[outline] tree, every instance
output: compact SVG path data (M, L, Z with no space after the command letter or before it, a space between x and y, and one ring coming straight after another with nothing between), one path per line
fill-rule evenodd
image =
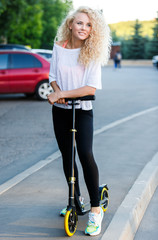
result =
M111 30L112 41L115 42L119 41L120 39L117 35L116 30Z
M149 56L150 58L154 56L154 55L158 55L158 17L157 17L155 22L155 26L153 28L153 36L151 42L150 40L149 51Z
M4 0L1 0L0 3L0 14L4 11L6 7L6 2L8 1Z
M128 51L128 55L130 59L143 59L144 57L144 43L145 45L144 39L141 35L141 29L142 25L140 24L138 20L137 19L133 27L133 33L130 40L131 43L130 43Z
M129 59L130 57L129 53L129 49L131 45L131 40L122 39L121 42L121 48L122 58L125 59Z
M21 44L28 45L33 48L40 48L38 47L47 48L52 48L54 38L56 34L57 29L62 20L68 12L72 7L72 0L13 0L15 1L9 0L0 0L0 42L9 43L16 43Z
M40 45L40 39L42 32L42 11L40 5L39 0L16 0L12 1L6 0L3 5L2 4L3 9L0 13L0 40L6 42L13 43L17 43L27 45L31 45L31 47L39 47Z
M66 1L60 0L41 0L42 8L43 12L42 21L43 31L41 39L41 48L52 49L53 43L57 30L58 27L61 23L63 19L72 8L72 1L70 0L64 0Z

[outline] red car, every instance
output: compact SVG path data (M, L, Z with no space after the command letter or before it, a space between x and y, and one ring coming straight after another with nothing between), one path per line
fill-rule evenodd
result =
M49 76L50 63L45 59L39 55L28 51L18 50L17 51L11 50L2 50L0 53L0 94L5 93L24 93L27 95L31 95L35 94L41 100L46 100L48 96L46 95L53 91L48 82Z

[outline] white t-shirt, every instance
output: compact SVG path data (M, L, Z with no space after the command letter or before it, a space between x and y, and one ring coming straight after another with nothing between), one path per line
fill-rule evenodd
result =
M62 91L64 91L76 89L85 86L89 86L93 87L97 89L101 89L102 88L101 79L101 64L99 63L91 62L87 68L82 65L78 63L78 59L80 51L80 48L76 49L70 49L64 48L56 44L54 44L51 62L50 69L49 78L49 82L56 81L57 84L61 90ZM80 108L84 110L88 110L92 109L92 105L91 101L79 101L79 105L76 105L76 108ZM59 104L55 103L54 105L60 107L67 109L67 108L71 108L71 106L63 104Z

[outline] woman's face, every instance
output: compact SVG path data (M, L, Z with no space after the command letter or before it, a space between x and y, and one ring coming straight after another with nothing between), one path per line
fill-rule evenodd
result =
M77 40L81 40L81 41L85 40L89 37L92 27L90 20L87 14L85 13L77 13L73 21L70 25L71 26L69 26L72 31L72 37L73 37Z

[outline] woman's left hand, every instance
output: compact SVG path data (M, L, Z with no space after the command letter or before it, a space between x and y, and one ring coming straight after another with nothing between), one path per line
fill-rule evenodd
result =
M64 98L60 98L56 103L61 104L66 104L65 99Z

